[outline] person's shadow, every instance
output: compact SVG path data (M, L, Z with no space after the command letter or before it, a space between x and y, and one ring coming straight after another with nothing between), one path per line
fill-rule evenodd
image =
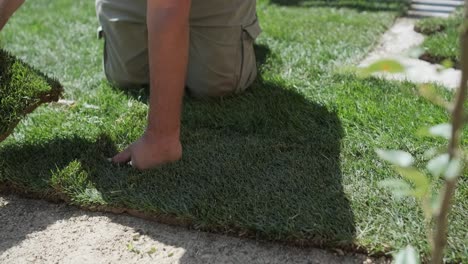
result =
M183 128L182 140L185 147L183 160L148 172L140 173L128 167L118 167L107 162L107 158L116 153L116 136L111 130L94 140L78 135L61 138L55 138L39 143L10 144L0 149L0 181L11 190L15 189L40 197L67 201L72 204L84 205L95 210L107 210L121 212L131 209L134 213L151 217L163 223L182 225L205 231L304 245L350 249L354 248L355 229L354 216L347 198L343 191L340 154L343 129L337 114L323 105L309 100L280 80L273 82L264 81L261 76L248 92L241 96L215 100L199 101L186 97L182 122ZM27 228L15 238L0 244L1 252L18 243L34 230ZM265 46L256 46L260 69L269 55L269 49Z

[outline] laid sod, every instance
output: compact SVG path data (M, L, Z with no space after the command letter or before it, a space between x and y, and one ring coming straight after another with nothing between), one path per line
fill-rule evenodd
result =
M376 156L374 148L403 149L418 156L418 164L422 164L422 154L429 148L444 145L444 140L428 140L416 136L418 128L448 121L444 111L416 96L416 87L409 83L397 83L374 79L359 79L352 75L339 75L336 69L356 62L368 52L394 20L396 11L372 11L359 8L311 7L259 1L259 15L264 31L256 46L261 76L249 92L241 96L216 100L197 101L187 97L184 104L183 131L184 157L182 161L143 173L109 164L106 159L139 137L145 127L147 91L122 92L111 88L103 79L101 68L101 43L94 39L96 23L92 2L61 0L54 1L39 0L28 2L2 33L6 47L47 72L59 76L67 88L67 97L78 103L73 107L40 108L18 127L14 138L10 138L0 145L0 181L11 189L46 198L58 198L79 206L101 210L140 212L164 222L188 225L196 229L327 247L387 254L410 243L423 252L428 251L420 210L413 199L398 200L377 185L380 181L396 176L391 167ZM447 261L467 261L467 232L466 223L468 209L466 177L462 177L452 217ZM24 43L35 43L26 48Z
M421 20L416 24L415 29L418 32L428 35L422 46L426 52L420 58L433 63L441 63L447 60L451 61L456 68L460 67L460 52L459 37L460 33L459 29L463 19L463 13L461 9L448 18L429 18Z
M0 49L0 143L7 138L11 133L21 119L41 105L48 102L57 101L62 92L62 88L59 82L51 79L17 59L5 51Z

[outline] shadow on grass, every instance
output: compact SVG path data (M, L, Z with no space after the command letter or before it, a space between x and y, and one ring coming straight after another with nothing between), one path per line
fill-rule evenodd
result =
M116 153L112 136L105 135L95 140L88 140L80 137L56 139L36 144L8 145L0 150L0 179L8 184L13 184L25 191L39 194L44 197L61 197L74 204L89 207L97 205L135 209L151 215L166 216L167 223L185 223L198 229L238 235L243 233L253 237L319 246L326 245L352 247L355 231L353 215L348 201L343 192L339 159L342 130L338 116L322 106L308 101L294 91L268 84L264 84L243 96L229 99L222 102L189 101L185 106L183 140L185 147L184 159L178 163L167 165L152 171L141 173L126 167L115 167L105 160Z
M122 88L114 86L110 84L112 88L118 92L124 92L128 96L133 98L147 105L149 101L149 85L143 85L139 88ZM261 74L262 68L269 56L272 56L271 51L267 45L259 44L255 44L254 46L257 64L260 73L259 79L262 79ZM190 100L190 96L186 94L186 99Z
M356 9L360 11L393 11L402 12L409 6L410 0L272 0L270 2L278 5L289 6L314 7L322 7L349 8Z
M96 139L86 139L80 136L54 139L36 144L20 144L8 145L0 149L0 182L14 186L22 191L48 198L62 198L70 203L88 208L115 211L137 211L165 223L189 226L196 229L241 236L306 245L354 249L355 227L354 216L343 190L340 157L341 140L343 136L342 125L336 113L317 103L310 101L280 80L268 83L260 78L248 92L241 96L215 100L202 101L186 98L182 122L183 130L184 158L179 162L145 172L138 172L130 168L111 165L106 159L117 152L114 140L117 136L111 130ZM268 47L257 46L259 65L269 57ZM28 234L19 234L18 240L11 243L18 243ZM127 127L133 124L120 124Z

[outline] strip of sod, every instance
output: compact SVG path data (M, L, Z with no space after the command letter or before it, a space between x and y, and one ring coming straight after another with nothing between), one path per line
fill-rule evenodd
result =
M414 84L389 82L377 79L359 79L352 75L339 75L335 69L355 63L368 52L394 20L396 11L374 11L355 8L311 7L259 1L259 14L264 31L256 47L262 76L250 91L241 96L216 100L197 101L187 97L184 104L183 131L184 156L183 161L143 173L109 164L106 159L140 136L145 126L147 91L124 92L113 89L103 79L101 68L101 43L93 39L96 23L92 2L64 0L50 1L29 1L4 31L4 45L47 72L62 76L68 92L67 98L78 101L74 107L40 108L15 130L18 137L8 139L0 147L0 181L10 188L40 197L62 199L72 204L96 210L127 211L156 218L160 221L186 225L203 230L333 248L363 251L376 254L389 253L410 243L423 252L428 252L421 212L413 198L398 200L377 185L380 181L397 176L390 166L375 155L374 148L402 149L419 156L417 164L422 166L422 155L427 149L444 145L444 140L428 140L416 136L418 128L448 121L446 112L417 97ZM467 261L466 220L468 211L466 177L462 177L452 217L447 261ZM60 36L61 42L51 41ZM25 48L29 42L36 44Z
M0 48L0 142L6 139L17 125L25 116L33 111L40 105L48 102L57 101L62 92L62 88L59 82L48 77L19 60Z
M459 29L463 20L463 10L460 9L448 18L430 18L419 20L415 27L415 31L428 35L422 45L425 51L421 58L432 63L441 63L449 59L457 69L460 67L460 50L459 39L460 33Z

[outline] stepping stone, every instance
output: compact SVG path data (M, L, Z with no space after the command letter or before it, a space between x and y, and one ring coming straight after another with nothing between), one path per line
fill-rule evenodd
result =
M405 72L396 74L378 73L374 75L391 80L405 80L417 83L437 83L451 90L458 88L461 78L461 71L456 69L446 69L440 65L436 65L416 58L412 58L408 55L408 51L413 47L419 46L424 40L424 36L414 31L415 19L407 18L399 18L396 22L382 37L379 44L359 65L359 67L366 67L373 63L382 59L391 59L400 62L405 68Z
M447 17L457 9L457 7L463 6L464 2L463 0L412 0L410 8L408 12L408 16L413 17Z
M456 9L456 7L452 6L439 6L435 5L419 4L412 4L411 6L411 10L415 10L432 12L449 13L451 13L455 11Z
M429 12L425 11L409 10L407 14L410 17L420 18L427 17L441 17L446 18L450 16L450 13L445 13Z
M429 5L438 6L443 6L456 7L463 6L464 2L465 1L451 0L413 0L412 3L413 4Z

